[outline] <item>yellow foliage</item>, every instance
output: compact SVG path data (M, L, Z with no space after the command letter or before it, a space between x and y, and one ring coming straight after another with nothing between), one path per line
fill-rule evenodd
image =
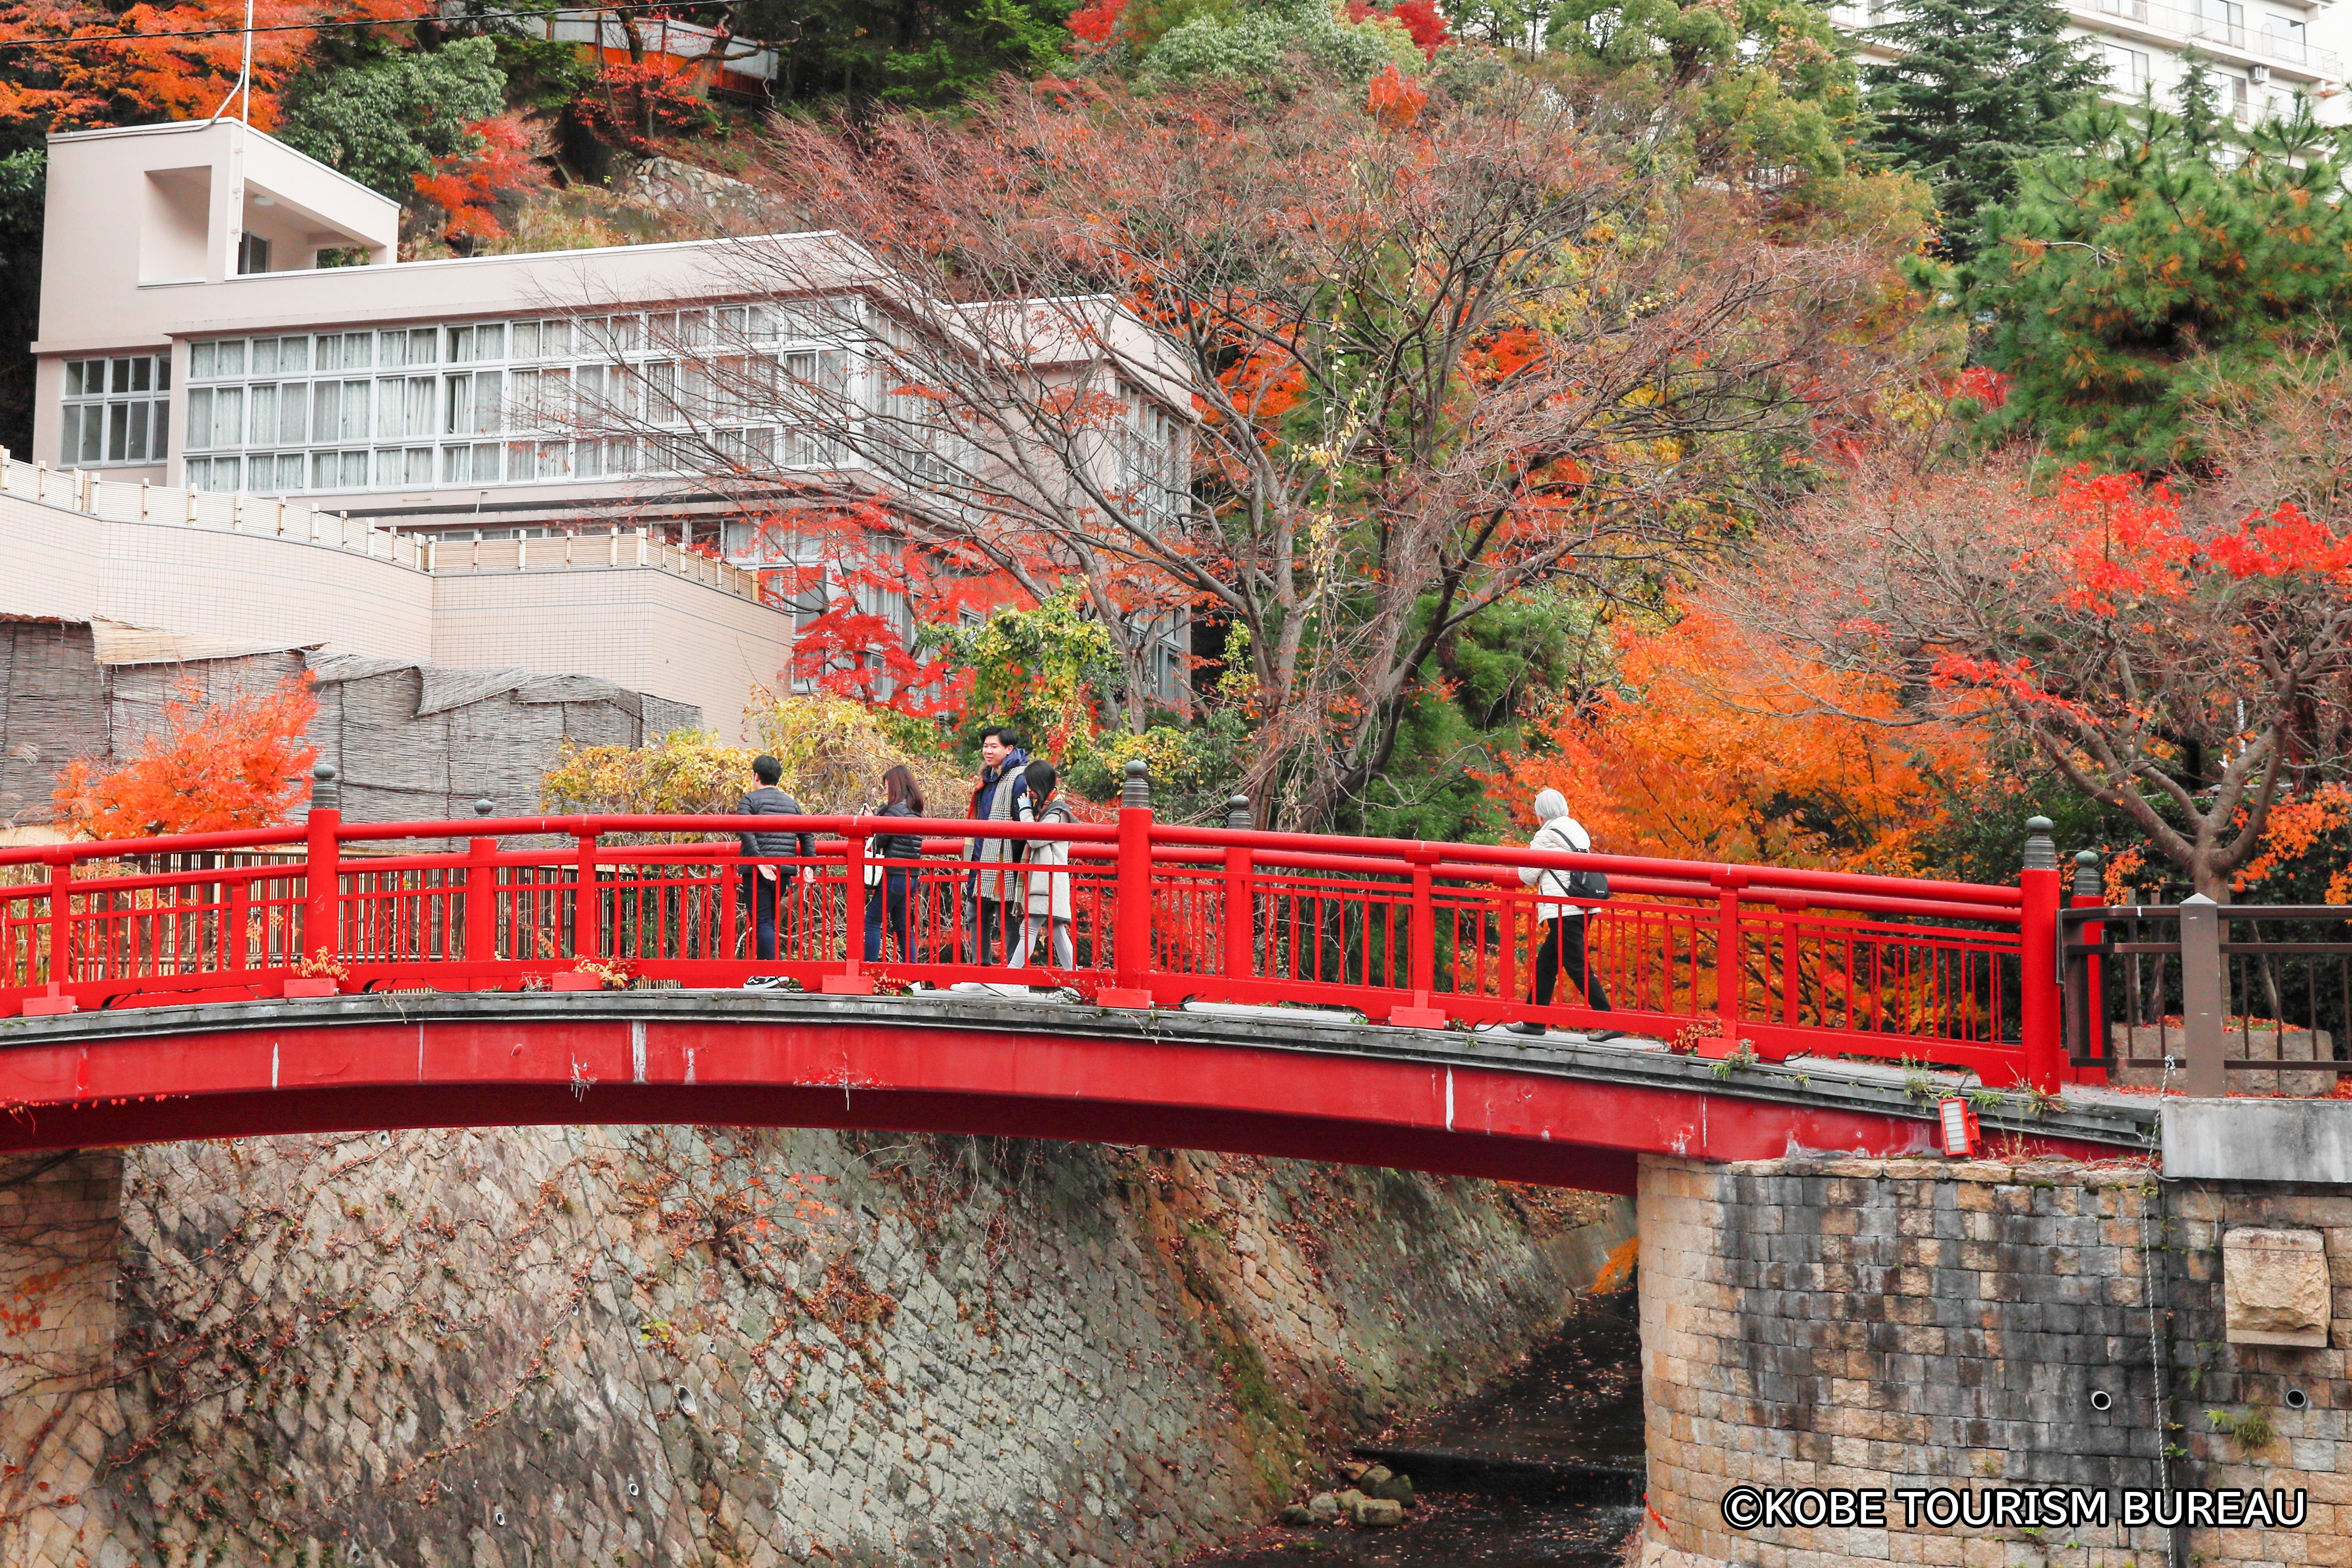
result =
M730 813L754 784L751 763L757 753L747 748L723 745L709 732L680 730L646 747L565 745L559 764L541 777L541 802L551 811L603 814L688 815Z
M912 750L887 732L874 710L854 700L835 696L780 697L762 690L748 718L764 751L777 758L783 769L783 785L811 814L845 815L877 805L883 797L882 776L892 765L909 766L925 798L929 816L960 818L966 811L971 784L941 752Z
M751 763L763 751L775 756L782 767L782 786L814 815L849 815L880 803L882 774L900 763L913 770L932 817L963 816L970 786L943 754L913 751L886 731L872 710L850 700L830 696L779 697L763 691L749 718L758 746L728 746L706 731L677 731L646 747L566 745L559 764L541 777L542 803L551 811L610 814L679 815L730 813L756 783Z

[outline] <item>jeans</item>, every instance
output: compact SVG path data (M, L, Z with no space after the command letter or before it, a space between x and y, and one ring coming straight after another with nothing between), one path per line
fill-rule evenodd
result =
M1612 1010L1604 988L1597 979L1588 979L1587 920L1583 915L1573 915L1543 923L1535 954L1536 965L1532 1000L1538 1006L1549 1006L1559 975L1564 971L1586 998L1591 1009Z
M867 889L863 957L868 963L880 960L885 928L884 921L887 908L889 931L896 939L900 963L917 962L912 946L908 903L908 873L899 870L887 870L882 882Z
M755 956L758 961L770 962L777 957L778 897L788 871L782 868L774 868L777 874L774 879L762 876L759 867L746 867L742 873L745 904L750 908L755 934Z
M1049 945L1054 966L1065 970L1075 968L1074 944L1072 935L1072 921L1065 918L1049 918L1044 913L1028 913L1025 918L1018 945L1010 956L1009 966L1017 969L1026 967L1038 935L1050 928Z

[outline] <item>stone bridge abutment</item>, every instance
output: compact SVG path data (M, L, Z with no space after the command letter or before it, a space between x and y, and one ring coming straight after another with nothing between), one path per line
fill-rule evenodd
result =
M1891 1563L1992 1568L2262 1568L2352 1563L2352 1394L2344 1352L2352 1340L2352 1104L2244 1100L2175 1105L2167 1117L2164 1164L1804 1157L1715 1165L1644 1156L1638 1194L1649 1484L1643 1568L1851 1568ZM1807 1527L1796 1519L1840 1492L1884 1499L1886 1523ZM2283 1518L2164 1528L2168 1511L2229 1505L2257 1491ZM2126 1526L2126 1498L2152 1496L2150 1523ZM1790 1512L1740 1529L1757 1499ZM1917 1493L1918 1522L1906 1525L1902 1492ZM1958 1521L1939 1529L1931 1515L1958 1508ZM2108 1523L2085 1521L2103 1497ZM2307 1157L2279 1162L2282 1143Z

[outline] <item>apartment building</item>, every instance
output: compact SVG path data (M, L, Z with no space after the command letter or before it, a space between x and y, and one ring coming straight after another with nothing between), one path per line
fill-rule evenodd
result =
M2068 36L2091 41L2107 73L2109 97L2120 102L2138 102L2152 90L2159 106L2174 104L2191 54L2205 62L2223 108L2243 125L2289 110L2295 97L2307 98L2322 124L2337 125L2352 121L2352 99L2345 91L2340 33L2345 24L2326 0L2067 0ZM1830 10L1838 26L1856 33L1900 15L1901 0L1843 0ZM1864 35L1860 52L1864 59L1892 58Z
M116 482L283 500L446 543L635 532L674 546L717 549L731 564L795 574L805 620L827 599L823 565L798 553L789 519L799 498L866 489L890 505L914 505L920 477L954 455L879 464L815 437L782 387L886 416L895 392L873 362L877 331L842 329L887 314L907 288L855 243L824 233L409 262L396 260L397 205L245 124L227 120L79 132L50 138L34 460ZM1117 493L1165 498L1182 489L1190 401L1174 369L1159 375L1111 375L1128 413L1103 455ZM1189 626L1164 614L1149 627L1161 702L1182 702ZM1079 381L1106 375L1099 357L1076 348L1058 363L1044 353L1027 371ZM912 631L904 595L860 584L860 606Z

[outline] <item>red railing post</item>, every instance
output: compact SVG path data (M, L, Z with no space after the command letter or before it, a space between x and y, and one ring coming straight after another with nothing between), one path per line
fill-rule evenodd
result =
M227 973L239 973L246 970L248 963L248 927L250 922L251 879L249 876L238 876L230 883L226 929L222 932L223 967Z
M1435 937L1433 866L1440 851L1427 844L1415 844L1405 854L1412 867L1411 914L1408 934L1408 977L1409 999L1391 1008L1390 1022L1403 1026L1444 1028L1447 1020L1443 1009L1433 1005Z
M1517 889L1520 885L1515 873L1497 873L1496 883L1502 889L1497 917L1500 937L1496 986L1498 998L1507 1003L1517 1001L1519 994L1517 963L1521 925L1520 913L1525 900L1518 896Z
M302 937L296 956L298 964L303 960L322 957L330 963L340 956L341 945L339 926L340 884L340 809L337 769L323 762L314 766L310 803L305 818L306 835L305 891Z
M2105 1060L2112 1055L2104 1005L2103 960L2094 951L2081 958L2079 993L2070 997L2062 984L2062 1005L2071 1005L2072 1017L2062 1023L2062 1040L2078 1029L2082 1056L2100 1058L2098 1065L2075 1065L2074 1049L2068 1051L2069 1076L2073 1081L2105 1084L2111 1072ZM2069 903L2072 908L2101 908L2106 900L2097 851L2087 849L2078 852ZM2104 941L2104 922L2087 922L2077 928L2077 941L2094 949ZM2067 973L2062 968L2062 983Z
M820 992L826 994L872 994L875 991L874 979L861 970L869 890L866 885L867 839L861 815L845 833L845 956L842 974L821 976ZM1007 904L1005 919L1014 906Z
M2034 1087L2051 1094L2058 1091L2064 1080L2064 1048L2062 1037L2057 950L2061 881L2053 834L2053 824L2043 816L2030 817L2020 883L2021 900L2020 925L2020 1026L2025 1079Z
M1115 925L1115 984L1099 991L1097 1001L1107 1006L1147 1008L1153 1005L1150 985L1153 902L1151 847L1153 818L1146 763L1139 759L1127 763L1118 824Z
M63 990L72 976L71 909L73 862L69 851L55 850L50 858L51 872L48 893L47 982L41 994L27 995L21 1009L27 1016L56 1016L78 1011L78 1003ZM26 977L29 991L34 978L29 973Z
M1800 1024L1801 984L1801 935L1797 910L1783 904L1781 908L1782 948L1782 995L1781 1016L1783 1024L1792 1027Z
M1243 846L1228 846L1223 858L1223 931L1222 969L1228 983L1255 978L1255 901L1252 885L1254 868L1252 850Z
M1717 1012L1724 1039L1736 1040L1744 1017L1745 984L1743 943L1739 920L1740 903L1739 890L1748 881L1748 871L1739 867L1717 867L1710 872L1710 880L1718 889L1717 948L1716 957Z
M71 978L71 891L73 863L70 856L60 852L52 859L48 903L49 944L47 982L53 990Z
M496 838L478 837L469 839L465 884L465 925L464 954L472 988L485 990L504 989L484 972L497 961L497 914L494 858L499 847Z
M603 931L601 889L596 871L597 834L592 832L576 834L575 887L573 932L573 957L601 959L605 956Z
M1248 846L1227 846L1223 862L1223 932L1222 969L1228 983L1255 978L1255 920L1254 855ZM1224 826L1234 831L1249 831L1254 826L1252 805L1247 795L1236 795L1228 799Z

